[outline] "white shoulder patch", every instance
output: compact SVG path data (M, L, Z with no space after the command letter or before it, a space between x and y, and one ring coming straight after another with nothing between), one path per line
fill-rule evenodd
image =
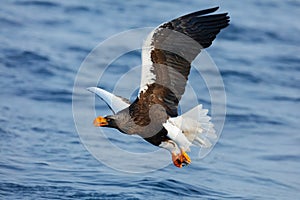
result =
M155 81L156 76L152 72L151 68L153 68L153 63L151 59L151 52L154 48L153 43L153 35L155 34L156 30L155 28L149 35L148 35L143 45L142 50L142 61L141 80L139 94L144 91L147 90L148 85L154 83Z

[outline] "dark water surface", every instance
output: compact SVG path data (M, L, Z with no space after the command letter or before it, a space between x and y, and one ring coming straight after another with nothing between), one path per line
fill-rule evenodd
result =
M300 122L300 45L299 0L275 1L206 1L146 1L19 1L1 1L0 12L0 139L0 199L181 199L300 199ZM171 165L153 172L136 174L120 172L110 168L98 161L83 147L75 128L72 112L72 91L76 74L83 60L94 47L112 35L134 28L151 27L183 14L216 5L221 6L221 11L229 12L231 17L231 26L221 33L208 52L219 68L224 81L227 98L227 113L225 126L220 139L213 151L203 160L194 159L192 165L182 169L178 169ZM113 87L109 80L116 73L120 73L140 64L139 51L125 57L126 63L116 63L120 69L111 73L102 87L107 88ZM129 147L137 149L146 144L135 138L136 143L131 143ZM210 108L209 97L202 96L203 105ZM118 141L124 144L127 137L118 135ZM106 106L100 101L96 104L102 109Z

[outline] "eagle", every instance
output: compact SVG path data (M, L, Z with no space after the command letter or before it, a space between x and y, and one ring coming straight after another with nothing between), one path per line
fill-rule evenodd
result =
M198 11L182 16L160 25L152 31L144 42L142 49L142 69L140 89L137 98L132 102L125 98L118 96L98 87L90 87L86 89L94 93L102 99L111 109L113 114L105 116L99 116L94 119L93 125L99 127L108 127L117 129L121 132L130 135L139 135L148 142L154 145L167 150L171 153L173 164L180 168L191 163L191 160L187 153L190 149L191 145L207 148L212 145L205 137L216 137L215 130L210 117L207 115L208 109L203 109L201 104L184 114L178 116L178 105L181 98L185 91L185 87L189 76L192 62L201 51L201 50L209 47L220 31L229 25L229 18L228 13L213 14L219 7L215 7ZM193 118L190 114L196 112L199 117Z

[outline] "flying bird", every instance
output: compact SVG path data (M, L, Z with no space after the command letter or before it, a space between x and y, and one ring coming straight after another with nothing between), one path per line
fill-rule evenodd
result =
M117 129L121 132L130 135L139 135L153 145L166 149L171 153L173 164L180 168L191 163L191 160L187 153L190 149L191 145L207 148L212 145L207 138L216 136L213 124L210 121L211 118L207 115L208 110L202 108L201 104L186 113L178 116L178 105L181 98L184 93L192 62L202 49L209 47L220 31L229 25L229 18L228 13L213 14L219 7L202 10L185 15L162 24L155 29L149 34L142 47L142 69L141 82L138 96L132 103L127 99L115 95L98 87L86 88L100 97L109 107L114 114L103 117L99 115L93 122L96 127L109 127ZM193 113L196 113L196 118L191 117Z

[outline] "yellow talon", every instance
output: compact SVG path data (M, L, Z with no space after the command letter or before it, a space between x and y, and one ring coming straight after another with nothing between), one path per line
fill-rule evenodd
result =
M173 164L177 167L182 168L182 167L187 165L191 163L191 160L187 153L182 149L181 148L181 153L178 154L172 153L172 158Z
M182 149L181 150L181 162L187 165L191 163L191 160L187 153Z
M179 168L182 168L182 163L181 159L180 154L178 154L172 153L172 160L174 165Z

